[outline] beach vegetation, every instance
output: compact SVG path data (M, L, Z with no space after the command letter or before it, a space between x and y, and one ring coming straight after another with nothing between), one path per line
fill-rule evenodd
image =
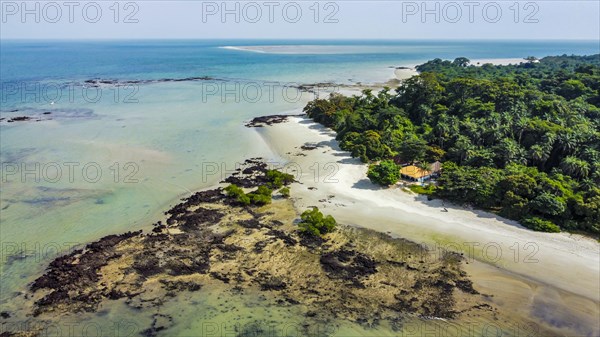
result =
M279 193L285 198L289 198L290 196L290 188L288 187L281 187L283 188L279 189Z
M247 206L251 204L256 205L263 205L271 203L272 199L272 190L264 185L259 186L256 190L249 193L245 193L243 189L234 184L229 184L224 190L227 196L236 200L239 204Z
M400 177L400 167L391 160L384 160L379 163L370 166L367 174L368 178L374 183L384 186L389 186L397 183Z
M260 185L255 191L248 193L248 196L253 204L256 205L265 205L271 203L272 199L272 190L266 186L264 185Z
M414 193L430 196L434 194L435 190L435 186L431 184L429 184L424 186L416 184L412 184L407 188Z
M311 235L317 236L321 236L325 234L330 233L334 231L337 225L336 220L330 215L325 216L317 207L314 207L310 210L304 211L301 215L301 222L298 224L300 232Z
M284 173L280 171L276 170L267 170L266 172L266 176L269 181L269 186L274 189L276 189L280 188L285 185L288 185L295 181L294 176L290 174Z
M547 232L554 232L552 233L560 232L560 227L559 227L550 221L542 219L538 217L527 217L521 221L521 224L526 227L536 231Z
M225 191L227 196L234 199L239 203L243 205L249 205L251 202L250 198L246 195L242 188L241 188L234 184L231 184L224 188L224 192Z
M435 59L416 67L420 74L404 81L394 95L383 89L379 94L366 89L361 95L347 97L334 93L327 99L317 99L308 103L304 110L312 119L334 129L341 148L367 163L372 163L367 175L372 181L387 186L396 182L392 159L406 163L444 162L441 173L431 195L491 210L511 219L530 224L529 228L554 229L549 223L564 229L599 234L600 219L600 55L582 56L562 56L524 60L521 64L473 66L464 57L451 61Z

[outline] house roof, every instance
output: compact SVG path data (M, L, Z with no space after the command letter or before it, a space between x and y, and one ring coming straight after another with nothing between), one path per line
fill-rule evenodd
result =
M420 168L413 165L409 165L411 166L406 166L401 168L400 173L403 175L410 177L414 179L417 179L425 177L431 175L432 171L424 170Z
M430 165L430 170L434 173L441 171L441 166L442 166L441 162L437 161Z

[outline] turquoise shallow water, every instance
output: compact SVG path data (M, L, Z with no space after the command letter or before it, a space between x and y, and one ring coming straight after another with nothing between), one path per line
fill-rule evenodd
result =
M506 58L563 54L598 54L597 41L550 42L328 41L129 41L110 42L2 41L0 56L1 99L0 118L26 115L42 121L0 123L0 157L2 176L0 191L1 285L0 303L5 304L39 274L50 260L68 249L109 234L146 227L179 198L192 191L214 185L240 160L259 155L277 160L254 131L243 127L243 122L255 116L297 111L312 97L309 93L297 98L297 89L281 86L290 83L335 82L339 83L384 81L392 76L391 66L412 65L435 57ZM283 54L261 53L219 48L226 46L254 46L258 45L285 45L294 52ZM212 79L202 81L132 82L205 76ZM84 82L91 79L118 81L122 86L107 83L96 87Z

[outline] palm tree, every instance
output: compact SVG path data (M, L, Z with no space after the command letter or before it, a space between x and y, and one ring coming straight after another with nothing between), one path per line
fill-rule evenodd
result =
M549 151L551 151L554 146L555 141L556 143L557 136L553 133L547 132L542 136L542 140L546 147L549 147Z
M523 134L527 128L528 124L528 120L524 117L520 117L514 122L515 132L517 135L517 141L520 146L521 143Z
M489 128L485 133L485 143L488 144L492 145L496 143L504 137L504 131L502 127L496 127L492 128Z
M384 123L387 121L391 122L395 116L401 115L402 111L395 107L391 107L389 106L378 110L376 117L378 125L380 129L383 128Z
M509 138L504 138L500 143L497 148L497 155L502 161L502 166L506 166L507 163L519 161L518 158L521 153L519 145L513 140Z
M476 122L472 120L469 119L462 122L462 125L467 135L472 141L474 144L478 145L482 145L482 130L481 125Z
M579 187L582 190L587 192L591 191L597 186L593 180L588 178L584 179L580 182Z
M435 125L433 130L439 141L439 144L440 148L443 148L445 139L449 137L450 131L450 125L446 121L447 118L440 118Z
M588 147L589 148L585 148L582 153L582 156L586 161L591 162L600 162L600 152L592 148Z
M547 160L549 159L550 155L550 149L546 146L544 146L536 144L537 145L534 145L529 149L528 156L532 163L537 164L539 169L543 170L544 167Z
M459 161L461 164L470 157L475 149L475 147L467 137L460 135L454 146L454 150L455 154L459 157Z
M431 165L429 163L422 161L419 162L414 165L421 170L424 171L431 171Z
M587 162L580 159L574 156L567 156L562 160L560 165L562 170L567 174L573 176L573 177L584 178L588 176L590 172L590 166Z
M559 148L562 152L562 153L566 155L571 154L576 150L578 144L577 139L577 138L574 132L566 132L558 135L557 139Z

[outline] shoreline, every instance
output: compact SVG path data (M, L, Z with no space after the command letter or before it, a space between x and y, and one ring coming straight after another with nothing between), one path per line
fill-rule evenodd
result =
M579 313L586 315L599 312L597 286L592 283L597 280L598 269L588 269L598 265L599 248L597 241L574 234L544 234L523 229L517 223L480 210L473 210L454 205L440 205L439 200L427 201L425 197L407 193L398 188L385 190L372 185L366 177L366 166L339 149L333 132L303 117L291 116L289 122L262 127L253 139L264 141L250 151L253 155L232 159L234 161L261 155L283 163L292 162L300 165L300 183L294 184L292 199L297 212L314 205L348 225L366 228L398 238L404 238L435 247L440 246L452 248L452 243L480 243L473 251L474 260L467 264L469 274L477 275L479 287L488 287L482 292L497 294L494 286L503 285L498 280L513 281L523 288L531 288L531 293L522 291L520 295L530 299L529 303L532 307L543 296L560 297L559 300L552 299L547 305L556 305L552 301L560 301L569 298L570 304L564 304L561 308L573 308L577 305L589 311ZM163 218L162 212L196 191L206 191L224 185L220 182L205 188L188 190L175 196L162 207L146 217ZM413 69L394 69L395 79L369 86L348 85L343 89L358 95L362 89L380 88L411 73L417 74ZM503 257L494 262L480 256L484 252L494 255L494 244L499 244ZM152 226L151 222L138 220L133 224L135 229L143 228L145 232ZM589 325L586 317L578 317L574 321ZM450 209L450 213L439 212L442 206ZM537 258L537 263L529 264L524 261ZM503 289L497 293L509 293L514 289ZM516 253L519 258L517 263L512 263ZM519 307L520 302L515 301L512 306ZM502 286L510 288L510 282ZM567 315L563 320L573 318ZM490 250L483 250L487 245Z
M389 87L392 92L406 80L419 74L415 67L419 65L427 61L427 60L418 63L404 64L400 66L389 66L388 68L393 70L388 77L378 82L370 83L355 82L352 84L343 84L326 82L322 83L305 83L298 87L307 92L321 91L322 93L335 92L345 95L360 95L363 90L368 89L376 92L381 90L385 87ZM470 60L470 64L478 67L484 64L501 65L517 64L527 61L523 58L493 58L489 59L476 59Z
M497 311L488 301L489 295L474 290L468 274L462 271L464 258L458 254L449 252L437 257L417 243L378 232L340 224L332 233L315 237L298 231L296 220L299 215L289 199L278 197L266 205L242 205L220 187L195 193L165 212L166 221L157 221L150 232L134 231L104 237L53 261L43 275L39 276L15 302L20 304L18 312L3 311L2 324L7 324L7 336L36 335L41 332L34 323L38 320L52 322L80 315L93 320L95 313L103 315L115 309L123 312L143 310L154 312L141 335L152 336L165 329L174 335L189 327L170 311L185 299L214 297L206 303L227 308L231 311L219 311L247 326L263 327L264 319L241 314L254 308L253 299L264 302L268 309L283 315L284 322L298 316L303 318L302 331L312 324L325 324L330 327L322 336L331 336L344 326L344 336L350 334L360 336L377 331L391 336L408 326L425 324L441 328L446 324L464 326L476 324L483 329L496 319L495 328L510 331L512 325L532 324L532 320ZM227 178L247 188L257 187L274 180L267 174L268 165L256 158L244 161L246 166ZM26 312L24 330L12 330L11 319L18 319ZM240 294L249 297L250 303L241 299Z
M429 246L458 249L481 263L497 267L525 278L541 286L548 285L548 292L553 288L581 297L582 301L592 301L595 312L599 312L600 293L598 286L600 271L600 244L591 238L576 234L563 233L551 234L531 231L522 227L518 223L481 210L474 210L436 200L427 201L426 197L405 192L398 188L384 189L372 184L366 176L367 166L338 147L334 131L328 129L306 117L290 117L286 123L276 124L258 130L272 150L288 161L288 166L301 168L299 182L293 185L295 192L292 196L297 210L315 205L331 214L341 222L371 229L425 244ZM303 150L299 147L305 144L317 145L314 150ZM321 169L320 175L314 176L316 165ZM440 212L445 206L450 212Z

